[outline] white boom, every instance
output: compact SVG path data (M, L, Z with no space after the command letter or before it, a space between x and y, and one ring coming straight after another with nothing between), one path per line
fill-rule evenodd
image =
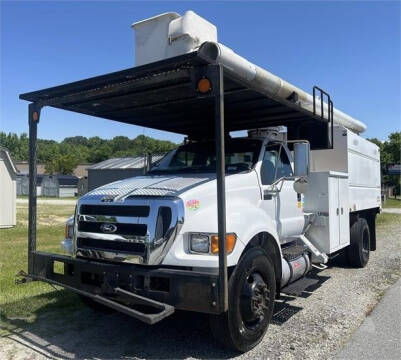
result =
M136 65L140 65L171 57L180 55L197 50L205 60L221 64L225 70L253 89L278 100L287 99L293 94L297 94L297 104L308 111L313 111L313 98L310 94L262 68L252 63L229 48L217 42L217 30L215 26L191 11L187 11L184 16L174 13L166 13L136 23L132 25L136 32ZM366 131L366 125L339 110L333 108L333 123L340 124L358 134ZM323 111L323 117L328 118L328 106L324 102ZM315 110L317 115L321 115L320 99Z

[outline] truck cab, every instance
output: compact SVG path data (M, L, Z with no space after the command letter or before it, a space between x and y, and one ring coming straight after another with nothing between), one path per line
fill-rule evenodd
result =
M216 255L218 250L212 240L217 235L216 192L216 160L213 140L203 139L194 141L190 140L168 154L144 176L118 181L93 190L79 200L74 223L76 237L63 242L64 249L82 258L102 258L118 262L126 262L151 265L190 266L202 269L217 270L218 263ZM274 238L278 246L292 241L304 231L305 220L300 199L294 188L294 176L292 155L285 140L276 139L274 130L264 130L263 136L251 132L249 137L226 138L225 145L227 208L227 232L231 235L230 252L227 265L234 266L251 239L262 231Z

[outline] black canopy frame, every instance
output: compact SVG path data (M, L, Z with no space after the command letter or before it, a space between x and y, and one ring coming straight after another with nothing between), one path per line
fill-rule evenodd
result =
M226 71L221 64L207 63L194 52L188 54L153 63L38 91L22 94L20 98L31 102L29 106L29 221L28 244L28 277L37 278L35 259L45 255L36 251L36 166L37 128L42 108L48 106L107 119L186 135L193 139L206 138L214 138L216 146L216 165L219 250L219 266L217 304L218 313L228 309L227 284L227 258L225 246L226 224L225 189L225 153L224 144L225 138L230 131L258 128L280 125L287 126L289 139L307 139L313 148L329 148L332 144L331 138L332 118L328 120L302 108L296 102L297 95L286 100L270 97L244 85L240 78ZM210 90L203 93L198 90L198 81L203 78L207 78L211 84Z

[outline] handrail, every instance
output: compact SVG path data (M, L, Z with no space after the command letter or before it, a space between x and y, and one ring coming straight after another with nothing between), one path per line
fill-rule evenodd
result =
M330 128L331 137L329 140L329 144L328 144L331 148L333 145L333 112L334 106L330 96L328 93L319 87L315 85L314 87L313 85L313 114L316 115L316 92L318 91L320 94L320 116L323 121L325 119L324 114L324 109L325 105L324 100L324 96L328 97L327 98L327 108L328 106L327 113L328 111L327 118L327 122L328 122L331 129Z

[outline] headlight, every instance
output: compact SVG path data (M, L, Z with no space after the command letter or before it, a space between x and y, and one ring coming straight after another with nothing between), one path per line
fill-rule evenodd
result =
M209 253L209 237L208 235L200 234L191 234L190 241L190 247L192 252L201 253Z
M74 234L74 217L70 217L67 221L65 225L65 238L72 239Z
M218 240L218 235L214 234L197 234L195 233L190 235L190 251L194 253L211 254L216 255L219 253ZM229 254L232 252L235 246L237 237L235 233L226 233L226 253Z

